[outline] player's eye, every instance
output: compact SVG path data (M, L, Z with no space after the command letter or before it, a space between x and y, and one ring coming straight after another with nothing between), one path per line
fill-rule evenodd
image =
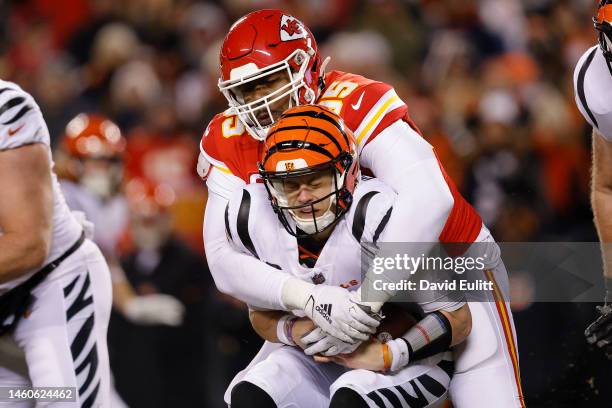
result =
M299 183L292 181L285 181L284 184L284 190L287 192L293 192L299 189Z

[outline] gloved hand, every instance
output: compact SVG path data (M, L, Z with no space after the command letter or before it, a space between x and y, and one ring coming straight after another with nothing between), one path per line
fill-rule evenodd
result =
M374 333L380 322L372 317L357 304L349 291L340 287L324 285L315 285L296 278L290 278L284 284L282 290L282 301L286 310L301 310L319 327L325 332L341 340L351 344L368 339L370 334Z
M339 354L347 354L351 353L358 348L362 341L358 341L354 343L348 343L338 339L326 333L321 328L317 328L301 338L302 342L308 347L304 350L305 354L310 355L320 354L324 356L333 356Z
M348 290L339 287L323 285L313 285L303 309L307 316L319 327L325 332L345 342L352 344L356 342L367 340L370 334L374 333L380 322L371 316L356 303Z
M126 318L136 324L149 325L153 325L158 324L172 326L178 326L182 324L185 310L184 306L175 298L169 295L163 294L151 294L153 295L137 296L127 302L123 311Z

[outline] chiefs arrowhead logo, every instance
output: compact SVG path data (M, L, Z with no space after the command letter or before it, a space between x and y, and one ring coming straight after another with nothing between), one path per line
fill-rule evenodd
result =
M296 20L287 20L287 22L280 28L284 31L287 32L288 35L293 36L293 35L301 33L301 28L299 24Z
M280 30L280 35L281 41L289 41L302 38L306 38L307 33L300 21L290 16L283 15L281 19Z

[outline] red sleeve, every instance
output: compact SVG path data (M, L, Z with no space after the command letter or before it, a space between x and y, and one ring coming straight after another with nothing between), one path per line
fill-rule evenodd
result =
M414 126L408 116L408 110L407 106L399 97L391 86L385 83L379 82L371 82L366 85L355 90L347 97L342 110L342 115L348 127L354 132L359 151L371 140L372 140L385 128L396 121L401 119L405 120L412 126Z
M232 151L228 148L228 144L224 139L222 134L221 123L224 119L223 115L216 115L208 125L200 141L200 151L204 156L213 166L223 170L230 170L227 161L230 161L231 155L227 153Z
M248 184L251 180L253 174L258 174L257 169L257 162L259 159L259 151L261 143L252 138L245 129L241 122L239 122L236 116L227 116L223 114L219 114L212 120L204 133L200 143L200 150L205 159L213 166L222 172L233 175L240 178Z

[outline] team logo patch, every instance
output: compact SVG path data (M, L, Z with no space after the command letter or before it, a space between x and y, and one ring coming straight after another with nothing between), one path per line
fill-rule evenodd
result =
M296 159L283 161L279 161L276 166L276 171L281 172L283 171L288 172L308 167L307 162L302 158L298 158Z
M281 17L280 30L280 37L281 41L289 41L307 37L307 33L300 21L290 16L284 15Z
M317 273L311 277L312 282L315 284L321 284L325 282L326 281L325 276L321 273Z

